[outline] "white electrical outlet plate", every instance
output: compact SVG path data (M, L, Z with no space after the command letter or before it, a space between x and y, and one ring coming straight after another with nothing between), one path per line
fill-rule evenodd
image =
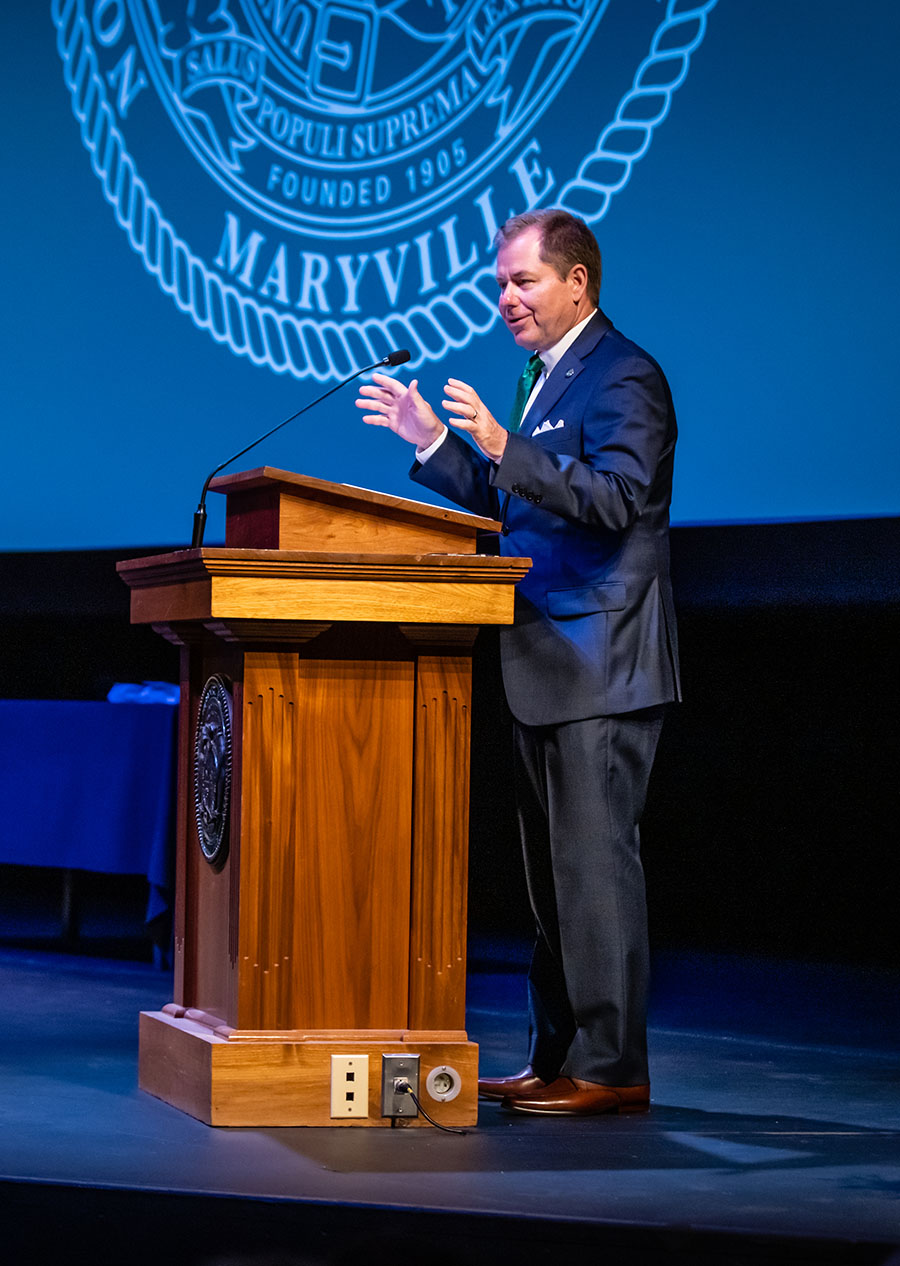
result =
M369 1055L331 1055L331 1118L368 1118L368 1095Z

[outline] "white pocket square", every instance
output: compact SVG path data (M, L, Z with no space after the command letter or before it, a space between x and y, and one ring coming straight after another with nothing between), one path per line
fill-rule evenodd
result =
M551 423L549 417L537 427L533 433L534 436L550 431L563 428L565 425L564 419L560 418L555 423Z

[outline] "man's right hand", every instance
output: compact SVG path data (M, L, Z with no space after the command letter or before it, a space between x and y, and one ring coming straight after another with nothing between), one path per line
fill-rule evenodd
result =
M371 384L362 385L355 406L364 410L363 423L387 427L420 450L427 448L447 429L419 392L417 380L412 380L407 387L388 375L375 373Z

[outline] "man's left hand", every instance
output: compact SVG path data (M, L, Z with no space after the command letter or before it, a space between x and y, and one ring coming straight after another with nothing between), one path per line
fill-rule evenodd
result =
M446 412L456 415L448 419L456 429L467 431L483 454L493 462L499 463L505 451L508 438L508 431L496 421L473 388L460 380L450 378L445 387L446 398L441 403Z

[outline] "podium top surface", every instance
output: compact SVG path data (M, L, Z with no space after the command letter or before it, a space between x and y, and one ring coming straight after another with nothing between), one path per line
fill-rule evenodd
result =
M381 552L386 554L447 553L476 553L478 533L499 531L500 523L459 510L438 507L400 497L268 467L221 476L209 486L226 495L226 547L330 552L337 553Z
M267 466L218 477L211 482L210 489L227 495L269 489L280 489L285 493L303 497L306 501L352 505L361 511L366 510L389 512L414 520L445 524L452 524L475 531L498 531L501 525L498 521L469 513L359 487L354 485L329 481Z
M361 551L343 552L250 549L204 546L200 548L187 548L154 555L143 555L117 562L116 570L129 587L138 587L143 583L158 583L178 574L193 578L203 575L246 574L280 576L297 578L330 574L379 579L394 574L399 578L430 576L453 581L474 579L487 583L516 583L530 568L531 560L527 558L480 554L414 553L393 555Z

